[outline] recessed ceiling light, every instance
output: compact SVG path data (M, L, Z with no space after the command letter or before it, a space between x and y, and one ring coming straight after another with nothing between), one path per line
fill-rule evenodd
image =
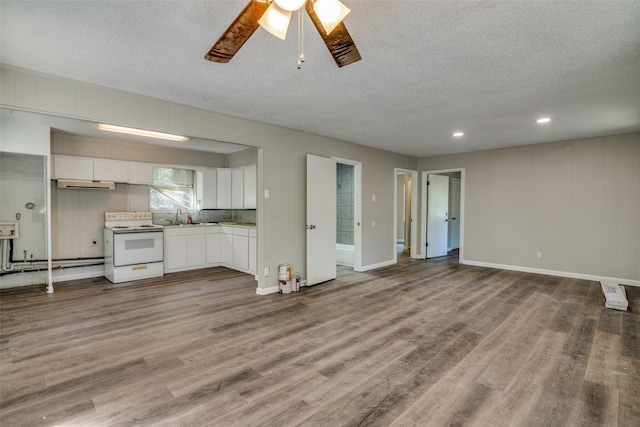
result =
M541 118L537 120L537 123L541 124L543 123L547 123L551 121L551 120L552 119L544 117L546 118Z
M460 137L464 136L464 132L456 132L452 134L454 135L452 136L456 137Z

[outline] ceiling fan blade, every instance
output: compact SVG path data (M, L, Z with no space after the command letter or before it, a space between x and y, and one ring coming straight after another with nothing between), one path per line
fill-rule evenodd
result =
M306 10L319 33L334 59L339 68L361 60L362 58L343 21L328 35L313 8L312 1L306 1Z
M214 62L225 63L229 62L259 26L258 21L268 7L268 2L257 0L251 0L211 48L205 56L206 59Z

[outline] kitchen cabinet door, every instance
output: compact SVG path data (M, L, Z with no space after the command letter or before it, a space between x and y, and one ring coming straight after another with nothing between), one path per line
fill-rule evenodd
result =
M220 257L221 263L231 266L235 265L234 264L234 252L233 229L230 227L222 227L222 232L220 235ZM230 231L228 232L224 229L229 229Z
M187 249L188 245L187 240L187 236L183 235L168 235L165 231L164 242L165 242L164 249L164 265L165 271L169 271L187 268Z
M129 162L128 164L129 166L128 183L133 184L142 184L151 185L153 182L153 164L149 163Z
M232 170L232 196L231 205L232 209L244 209L244 168Z
M217 204L217 209L231 209L232 174L231 169L218 169L217 172L217 184L216 182L217 192L216 196Z
M202 169L202 200L201 209L217 209L217 171L214 169Z
M199 228L200 234L187 235L187 266L190 267L203 266L206 261L206 245L205 241L204 228Z
M233 238L233 266L246 272L249 268L249 236L235 235L234 233Z
M87 180L93 180L93 159L72 156L54 155L53 158L53 178Z
M94 159L93 164L93 179L98 180L113 181L123 183L129 182L128 173L129 170L127 161L110 160Z
M256 209L257 201L257 172L256 165L252 165L244 168L244 209Z
M207 227L206 234L206 264L217 264L221 262L221 235L218 227L214 227L218 229L218 230L209 230L209 228L215 228L213 227Z

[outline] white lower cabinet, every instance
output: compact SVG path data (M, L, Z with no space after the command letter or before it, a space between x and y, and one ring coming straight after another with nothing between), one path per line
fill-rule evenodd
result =
M206 263L206 249L205 236L202 232L197 234L187 236L187 267L203 267Z
M233 266L238 269L244 271L248 271L249 267L249 245L248 228L234 228L233 243L233 251L234 257L233 262Z
M187 239L185 235L174 235L174 233L170 233L169 230L164 230L164 266L165 272L178 271L186 268L187 264Z
M166 228L164 231L164 242L165 246L164 251L165 255L164 257L165 271L168 272L200 268L204 266L206 262L206 249L204 229L199 227L182 227L178 228Z
M220 245L220 262L228 266L233 266L234 261L233 240L233 227L227 226L221 226Z
M219 264L221 261L221 233L220 235L221 227L219 226L205 226L206 252L206 264Z
M256 271L256 233L255 228L243 226L226 226L213 225L209 226L198 226L166 227L164 231L164 258L165 272L173 272L220 265L255 275Z

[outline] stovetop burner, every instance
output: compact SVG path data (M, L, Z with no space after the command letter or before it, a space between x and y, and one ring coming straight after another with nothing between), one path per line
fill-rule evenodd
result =
M151 212L105 212L105 220L104 224L105 228L121 233L162 231L163 226L154 224L152 223L153 218Z

